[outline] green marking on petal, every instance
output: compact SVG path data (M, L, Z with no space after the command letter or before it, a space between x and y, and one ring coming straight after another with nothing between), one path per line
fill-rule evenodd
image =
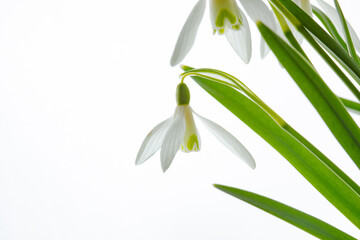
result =
M233 26L232 25L233 30L240 30L240 24L238 24Z
M216 19L215 24L217 27L222 28L224 27L225 23L225 19L228 19L231 24L235 24L236 22L236 17L227 9L221 9Z
M199 151L199 144L198 139L196 134L194 134L190 136L187 143L187 147L189 151Z
M221 36L222 35L226 32L226 28L229 28L235 31L237 31L241 29L242 23L242 19L237 13L233 14L233 12L229 10L224 8L225 9L221 9L219 15L218 13L217 18L215 22L215 25L217 29L214 29L214 33L218 32Z

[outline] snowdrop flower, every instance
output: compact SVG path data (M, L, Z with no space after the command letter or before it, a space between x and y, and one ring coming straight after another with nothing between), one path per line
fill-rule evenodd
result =
M327 3L322 0L317 0L317 2L324 11L325 13L330 19L333 23L335 27L338 31L340 35L343 39L346 39L345 33L342 26L342 23L336 9ZM360 52L360 41L356 33L350 24L347 21L347 23L349 30L355 49L359 54Z
M237 156L247 163L251 168L255 169L255 162L253 158L246 148L231 134L217 124L195 113L189 105L190 97L189 89L184 83L180 83L177 87L177 91L176 96L178 105L173 116L157 125L145 138L136 157L136 165L142 164L161 148L160 157L162 169L164 173L170 166L178 150L180 149L185 152L199 151L201 143L199 134L196 127L193 115L197 116L212 134L230 150Z
M210 0L210 16L214 34L225 35L230 44L235 51L245 63L249 63L251 56L251 40L250 29L245 15L238 6L235 0ZM206 5L206 0L199 0L188 17L180 33L171 58L170 64L174 66L178 64L182 61L193 46L199 26L203 17Z
M261 0L239 0L242 5L252 21L256 23L260 21L269 27L273 31L277 33L278 35L283 36L281 28L278 22L275 20L276 18L273 13L265 3ZM311 4L309 0L292 0L307 13L312 16ZM261 42L260 43L260 53L262 58L265 58L268 53L269 53L270 49L266 43L262 36L260 38ZM290 27L296 38L300 44L302 41L302 36L290 23Z
M245 14L241 11L236 2L236 0L209 0L210 4L210 17L214 34L225 35L229 43L237 54L245 63L249 63L252 53L252 45L249 25ZM206 0L199 0L189 15L180 33L170 61L171 66L174 66L180 63L186 56L194 44L198 29L204 14L206 6ZM280 30L275 18L274 14L262 0L240 0L241 4L253 22L261 21L262 22L275 32L279 32ZM310 0L292 0L311 16L312 14ZM269 48L262 37L261 38L260 49L261 57L263 58L269 53ZM301 42L302 38L300 34L295 31L295 37ZM292 30L295 29L291 26Z
M246 63L250 61L252 53L252 45L249 25L245 14L241 11L236 2L236 0L210 0L210 17L214 34L225 35L228 41L234 50L242 60ZM206 5L206 0L199 0L191 12L184 25L181 31L171 58L170 64L174 66L180 63L185 57L192 47L194 43L199 26L203 17ZM269 8L262 0L239 0L247 13L254 22L261 21L273 30L276 31L277 26L273 12ZM264 40L262 38L260 47L262 59L266 56L269 50Z

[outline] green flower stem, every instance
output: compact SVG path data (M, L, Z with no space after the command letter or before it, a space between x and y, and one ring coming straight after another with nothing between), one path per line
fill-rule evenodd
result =
M229 74L226 73L219 70L216 70L208 68L191 69L190 67L182 65L183 70L187 72L180 74L185 77L186 76L203 72L204 73L213 74L226 78L231 81L237 86L234 87L242 91L267 112L277 123L281 126L285 125L286 123L280 116L267 105L254 93L244 84L238 79ZM220 81L223 82L225 81Z
M345 33L347 45L349 52L353 59L359 64L360 64L353 42L351 37L347 23L340 6L337 0L334 0L335 5L340 19L342 23L343 29Z
M204 78L209 78L208 76L199 74L197 73L200 72L211 74L215 74L228 79L229 81L236 82L236 86L232 86L226 82L225 86L226 85L242 91L252 100L256 103L284 130L290 134L307 148L325 165L331 170L360 196L360 187L338 167L329 159L305 138L299 133L294 129L273 110L265 103L254 93L244 84L239 80L231 75L221 71L213 69L205 68L194 69L188 66L182 65L182 69L187 72L182 73L183 79L187 76L196 76ZM211 77L211 80L220 83L224 83L224 81L219 80L215 78Z
M345 106L350 109L355 110L359 112L360 112L360 103L356 102L343 98L340 97L340 99Z
M360 85L360 67L357 63L346 51L342 46L338 44L336 40L335 40L307 14L300 8L294 3L290 0L269 0L272 4L290 20L294 26L298 29L305 27L318 39L324 44L326 45L328 49L334 53L341 62L348 66L346 69L351 71L359 78L354 78Z
M182 79L181 82L182 83L183 83L186 77L189 76L196 76L208 79L209 80L221 83L221 84L235 88L237 88L237 85L234 85L225 81L222 81L216 78L203 74L198 73L196 72L188 71L181 74Z

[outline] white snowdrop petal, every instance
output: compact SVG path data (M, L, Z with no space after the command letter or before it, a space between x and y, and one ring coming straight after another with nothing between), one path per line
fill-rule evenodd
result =
M249 15L253 22L261 21L262 22L266 25L273 30L275 30L275 21L274 16L272 12L262 0L240 0L240 1L248 15Z
M242 24L241 29L236 31L232 30L228 30L225 34L228 41L234 50L238 55L245 63L249 63L249 62L251 58L252 50L251 35L249 25L245 15L240 10L242 19Z
M171 66L174 66L180 63L185 57L192 47L194 43L199 26L203 17L206 5L206 0L199 0L192 10L187 19L181 31L174 49L170 62Z
M153 130L151 130L144 140L138 152L136 159L135 164L138 165L143 163L152 156L155 152L159 150L164 139L166 133L172 121L172 117L168 119L155 126Z
M217 124L195 113L201 120L203 123L212 134L225 146L246 163L253 169L257 166L252 156L249 152L233 135Z
M301 0L301 4L300 2L301 7L308 15L312 17L312 9L311 5L310 0Z
M291 22L286 19L286 21L290 29L298 43L301 45L303 41L303 37L301 33L295 28Z
M260 52L262 60L264 58L265 58L268 53L269 53L270 49L269 47L263 38L261 36L260 48Z
M174 121L168 130L165 136L163 143L162 143L160 155L161 165L163 172L165 172L170 166L176 154L180 147L181 142L184 136L185 126L184 117L184 113L183 109L179 109L178 113L177 113Z
M185 152L190 152L194 151L196 152L200 151L201 145L201 140L200 135L197 130L195 122L193 117L193 113L192 109L189 105L185 105L184 107L183 105L184 111L184 117L185 125L184 136L182 140L180 149Z
M276 29L276 24L274 16L272 12L263 1L259 0L240 0L240 1L248 15L249 15L253 22L261 21L262 22L275 32ZM260 49L260 53L262 58L264 58L268 53L270 49L269 48L263 38L261 36Z

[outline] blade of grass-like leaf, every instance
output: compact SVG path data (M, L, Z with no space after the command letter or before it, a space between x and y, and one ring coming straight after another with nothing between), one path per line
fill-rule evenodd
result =
M325 61L333 70L338 76L354 95L356 98L360 100L360 92L356 86L353 83L334 61L332 59L323 49L306 29L302 27L298 28L298 29L301 33ZM289 40L291 44L304 56L308 59L301 48L301 46L294 46L293 42ZM300 47L301 51L299 51Z
M306 27L313 35L325 45L327 46L327 49L334 53L337 57L336 59L347 65L347 69L354 73L358 78L354 78L360 85L359 77L360 79L360 67L357 63L336 40L335 40L323 29L307 14L300 8L294 3L290 0L269 0L271 4L272 4L289 19L300 32Z
M270 5L279 23L284 35L292 46L296 49L306 58L307 58L309 62L310 60L305 53L296 39L282 14L271 4Z
M348 49L351 56L358 64L360 63L352 40L347 23L340 6L337 0L334 0L335 5L339 16L342 23L342 25L345 35Z
M261 22L258 22L258 27L263 37L278 59L302 91L318 112L335 137L352 159L356 165L360 168L360 130L343 105L334 93L329 88L321 78L313 67L305 58L291 47Z
M312 4L312 9L314 14L322 23L334 39L347 51L347 46L345 42L340 35L337 30L335 26L328 16L321 10L315 6L313 5Z
M228 81L233 83L236 85L231 85L231 87L238 89L252 100L259 106L283 129L289 133L302 144L308 149L332 171L354 191L360 196L360 187L348 176L338 167L320 151L305 138L293 128L283 119L265 103L253 92L243 83L240 80L229 74L215 69L203 68L199 68L195 69L181 64L181 68L185 71L181 76L198 76L207 78L209 80L213 80L219 83L225 84L223 81L215 77L216 76L227 79L226 83L228 86ZM205 75L207 74L212 74L212 77Z
M334 171L321 161L304 145L287 132L264 111L260 106L238 91L230 87L217 82L200 77L192 77L198 84L224 106L265 140L296 168L298 172L304 176L320 193L352 222L356 226L360 229L360 198L359 194L337 175Z
M350 109L355 110L360 113L360 103L349 100L344 98L340 98L340 99L346 107Z
M358 89L340 68L322 48L306 29L302 29L301 32L306 39L325 61L333 70L354 95L359 101L360 99L360 92Z
M347 240L355 240L355 238L321 220L303 212L284 204L266 197L250 192L243 190L222 185L215 184L214 186L218 189L248 203L273 215L321 239L332 240L340 240L338 239Z
M339 57L332 52L327 46L320 41L317 42L332 56L330 57L332 57L337 60L337 61L351 76L356 82L360 82L360 78L347 66L349 65L347 65L339 59Z

